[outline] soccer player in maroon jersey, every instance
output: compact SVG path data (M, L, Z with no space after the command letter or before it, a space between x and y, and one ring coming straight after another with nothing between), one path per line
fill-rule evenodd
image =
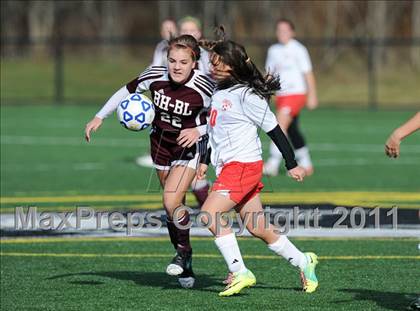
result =
M196 173L200 158L200 149L205 150L207 125L206 117L214 85L200 70L196 69L196 63L200 58L200 50L197 40L189 35L183 35L170 40L168 51L168 66L151 66L140 75L116 92L90 122L86 126L85 132L86 140L90 142L90 134L101 126L103 119L116 109L121 101L130 93L142 93L150 89L155 107L155 115L150 136L151 154L160 182L163 188L163 202L167 215L167 225L171 241L177 253L167 268L167 274L178 276L179 281L182 286L188 288L193 286L195 280L192 268L192 251L189 238L189 229L179 229L189 223L189 215L187 211L177 219L173 219L175 209L182 205L187 191Z

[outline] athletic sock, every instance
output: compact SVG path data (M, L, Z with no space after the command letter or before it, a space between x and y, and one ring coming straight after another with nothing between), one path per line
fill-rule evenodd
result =
M167 221L166 219L167 227L169 234L171 242L176 250L178 245L177 233L177 229L173 221L167 215Z
M300 166L304 168L309 168L313 166L312 163L309 151L309 149L305 146L295 150L295 156L297 161L299 165Z
M227 235L215 238L215 243L224 258L230 272L234 273L235 272L239 272L241 273L247 271L241 255L239 247L234 233L232 233Z
M176 226L175 222L182 226L187 226L190 220L190 216L187 210L181 218L176 221L168 219L167 222L167 226L172 243L177 251L182 253L191 252L190 235L190 228L182 229Z
M273 243L268 245L269 249L288 260L292 265L298 267L302 270L306 267L307 263L306 256L293 245L285 235L281 235L277 241Z

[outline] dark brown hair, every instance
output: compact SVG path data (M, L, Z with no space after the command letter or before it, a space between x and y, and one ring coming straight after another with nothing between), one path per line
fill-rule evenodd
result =
M245 48L241 45L231 40L225 40L224 30L221 26L219 29L219 40L211 41L200 41L200 45L218 55L223 63L230 66L233 69L229 72L231 76L221 81L218 81L218 88L223 89L231 87L235 85L244 85L250 88L255 93L262 97L268 99L275 91L280 89L279 77L269 74L264 76L258 69L247 54Z
M276 26L277 26L281 23L285 23L289 25L290 28L294 31L295 31L295 27L294 23L290 20L286 18L281 18L277 20Z

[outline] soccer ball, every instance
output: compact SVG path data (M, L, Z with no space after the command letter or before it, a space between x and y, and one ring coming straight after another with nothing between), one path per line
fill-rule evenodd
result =
M130 130L135 131L140 131L146 129L152 122L155 116L154 106L151 100L145 95L136 93L128 95L125 99L121 101L117 109L117 115L120 122L124 127Z

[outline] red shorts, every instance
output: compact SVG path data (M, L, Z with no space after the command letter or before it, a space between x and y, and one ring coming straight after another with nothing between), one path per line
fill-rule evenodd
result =
M214 183L211 191L227 191L231 200L238 204L244 204L250 200L262 190L264 186L261 181L263 169L263 161L250 162L248 163L233 161L235 162L230 162L223 166L221 172Z
M297 95L276 96L276 108L282 112L280 113L284 113L291 116L292 117L296 117L306 104L306 95L300 94L298 95Z

